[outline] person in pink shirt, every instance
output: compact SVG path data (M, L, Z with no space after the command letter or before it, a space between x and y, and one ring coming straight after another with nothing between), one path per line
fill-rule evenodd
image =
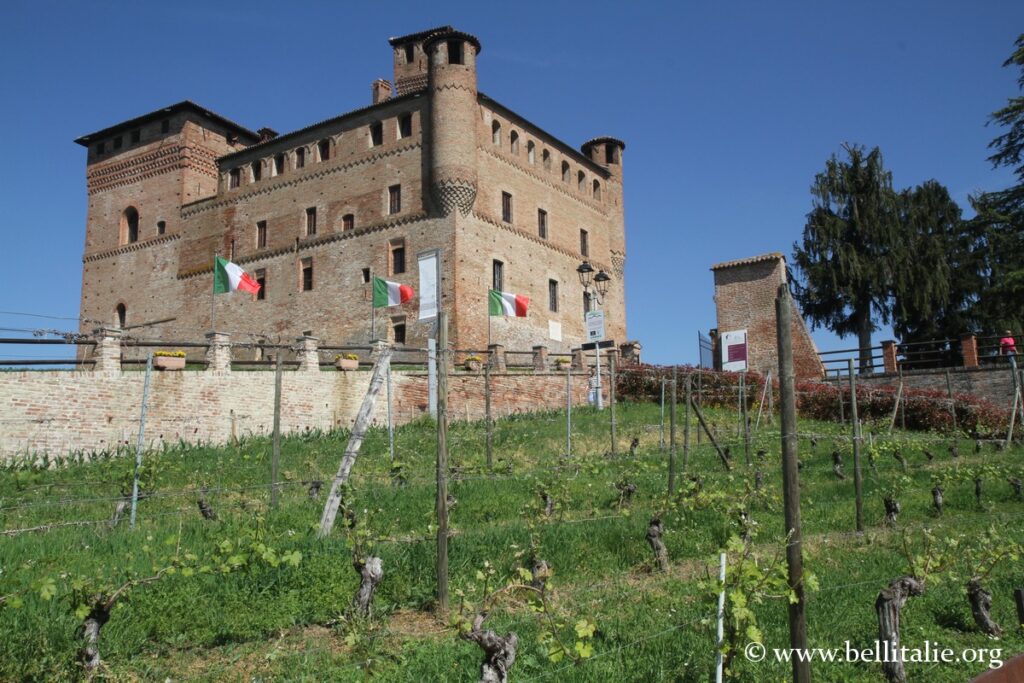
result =
M1014 338L1011 330L1006 330L999 343L1000 349L1000 354L1008 356L1011 366L1016 370L1016 357L1017 351Z

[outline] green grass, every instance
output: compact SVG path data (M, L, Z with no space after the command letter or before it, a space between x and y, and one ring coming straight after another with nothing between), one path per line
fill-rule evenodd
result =
M140 502L137 529L90 523L0 537L0 596L55 579L57 597L44 601L37 590L26 590L21 608L0 604L0 680L65 680L76 675L77 625L64 588L72 577L101 577L117 585L191 553L196 567L218 567L226 558L219 545L247 543L255 533L278 553L301 551L299 566L252 561L242 571L170 575L131 591L101 632L104 675L116 680L361 680L373 674L386 681L476 680L480 651L431 618L436 587L433 531L436 433L432 422L422 421L396 429L396 450L407 484L392 481L386 430L372 429L355 466L349 504L371 530L386 573L376 595L374 619L356 630L332 623L345 613L357 584L342 526L324 541L314 539L323 501L309 501L304 482L332 477L347 441L347 433L310 434L283 440L280 506L269 509L270 442L261 438L226 447L179 447L145 455L156 467L154 495ZM450 426L451 493L459 500L451 515L450 570L452 592L476 587L476 571L489 561L503 580L514 576L530 540L528 518L537 524L543 556L554 568L552 604L568 630L583 617L597 624L593 657L580 664L550 662L537 644L539 618L518 601L503 602L488 619L488 627L519 632L521 645L511 680L588 681L706 681L714 663L714 601L696 582L717 569L717 551L738 526L715 508L665 516L672 572L652 573L644 533L651 514L663 508L668 456L659 449L658 405L624 404L619 407L619 458L609 458L608 411L574 410L573 458L565 460L564 412L509 416L495 424L493 474L484 466L484 425L458 422ZM880 459L874 471L865 464L865 535L854 535L853 462L842 426L802 421L801 432L823 434L816 449L801 439L802 512L807 567L817 575L822 588L808 599L809 638L815 647L869 646L876 636L874 598L891 579L907 572L899 528L915 539L926 526L941 535L977 536L994 523L1008 539L1024 541L1024 508L1001 478L987 481L983 508L977 507L970 482L948 485L944 517L933 517L929 492L933 473L983 462L1021 468L1022 450L974 454L972 442L960 441L961 458L952 460L937 435L896 434L911 465L898 530L883 529L880 490L902 474L894 458ZM131 471L132 458L129 454L53 469L12 468L0 474L0 526L6 530L108 518ZM904 644L915 647L927 639L957 649L1002 647L1004 660L1024 647L1012 605L1012 589L1024 583L1020 564L1003 562L986 583L994 597L993 616L1007 632L998 643L983 636L973 625L961 581L933 584L924 596L909 601L904 613ZM710 419L732 450L733 472L726 474L708 442L691 449L689 472L704 479L705 490L741 495L752 479L735 433L736 413L711 410ZM765 556L774 554L782 536L778 432L765 429L754 440L770 453L761 467L769 497L751 509ZM788 641L785 601L769 600L754 607L768 647L784 647ZM907 665L911 681L963 681L985 669L982 664ZM815 664L816 681L882 681L878 664ZM785 680L789 665L737 661L738 680ZM523 511L538 504L537 481L560 486L559 510L549 521ZM638 486L630 510L619 511L614 484L626 477ZM843 450L848 480L837 482L830 471L832 448ZM195 505L201 488L221 519L204 521ZM633 435L642 440L637 459L623 455ZM925 447L937 454L930 464L921 453Z

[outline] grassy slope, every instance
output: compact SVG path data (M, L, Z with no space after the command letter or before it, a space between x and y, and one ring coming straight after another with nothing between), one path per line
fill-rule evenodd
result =
M247 571L171 577L135 590L103 630L101 648L111 678L227 680L361 680L369 669L388 681L475 680L479 651L422 614L431 608L435 589L434 546L427 526L433 521L434 426L420 422L397 430L397 452L409 484L399 487L390 482L386 432L372 431L356 466L352 505L373 531L386 573L376 598L377 619L353 642L342 627L322 627L345 611L357 583L341 529L325 542L313 539L322 503L309 501L303 480L330 478L345 445L344 433L284 440L282 470L285 481L278 510L267 510L270 443L259 439L234 447L173 449L149 458L159 463L155 496L141 502L138 530L91 525L0 538L0 595L57 574L146 576L172 556L190 552L214 567L219 543L244 541L262 518L263 541L281 552L299 549L304 556L298 567L255 564ZM734 528L715 509L668 517L666 539L674 569L667 575L649 574L645 526L666 484L666 457L658 451L658 406L620 406L621 451L635 434L641 438L640 458L607 459L607 413L575 410L574 465L564 470L564 413L502 419L495 428L496 477L484 474L482 425L455 423L450 436L451 461L462 478L449 486L459 503L452 513L451 588L470 588L483 561L491 561L502 578L512 576L530 539L522 509L537 502L536 481L563 481L567 496L554 520L541 523L542 555L554 566L554 605L568 624L585 617L598 625L594 658L579 666L549 663L537 646L538 619L520 604L507 603L487 620L493 629L518 631L522 643L512 680L593 681L705 681L714 660L713 603L695 584L716 561L717 550ZM867 648L876 636L873 602L880 588L906 570L898 534L882 529L879 487L900 474L895 461L881 461L865 481L867 536L852 536L853 478L837 483L831 473L832 439L822 438L816 450L801 442L804 529L809 568L819 576L822 589L810 597L808 620L812 646L840 647L846 639ZM113 459L48 471L13 471L0 474L0 523L5 529L109 517L131 459ZM901 527L976 535L995 522L1009 537L1024 541L1023 508L1003 481L987 482L985 510L977 509L969 483L947 488L947 514L939 520L930 515L930 476L936 470L982 461L1020 465L1021 452L975 454L964 440L959 461L952 461L941 444L931 465L919 453L929 436L899 435L911 464L912 484L902 496ZM64 599L45 601L30 593L21 609L0 608L0 680L63 679L74 673L77 622ZM960 582L935 585L905 609L904 644L915 646L928 639L950 647L1001 647L1006 654L1024 649L1024 639L1014 625L1011 590L1022 583L1021 566L1004 562L987 583L994 596L994 618L1009 632L997 643L976 632ZM704 476L708 490L744 491L746 468L727 476L707 443L692 453L691 472ZM769 648L788 643L785 603L769 601L755 607ZM907 665L911 681L961 681L985 667L962 665ZM878 665L816 665L818 680L881 681ZM776 500L752 511L767 553L781 533L781 508ZM781 497L777 437L766 432L759 437L770 453L764 467L766 488ZM741 680L784 680L787 665L737 663ZM614 483L626 477L639 486L629 515L614 509ZM197 489L204 488L221 521L207 523L197 514ZM712 412L722 434L734 436L735 414ZM839 433L837 425L801 423L802 432ZM733 461L742 461L742 447L733 444Z

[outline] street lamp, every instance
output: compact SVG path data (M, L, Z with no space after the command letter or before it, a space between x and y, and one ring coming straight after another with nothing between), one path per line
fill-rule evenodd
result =
M611 277L602 269L595 274L593 266L587 261L583 261L576 270L585 295L585 302L594 301L597 305L601 305L607 293ZM601 372L600 347L595 345L596 367L595 379L596 407L603 410L603 398L601 392ZM589 304L585 312L585 328L586 326L586 316L589 311ZM593 293L590 292L593 285Z

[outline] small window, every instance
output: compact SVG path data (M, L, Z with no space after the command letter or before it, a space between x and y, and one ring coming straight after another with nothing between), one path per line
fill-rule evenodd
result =
M549 304L549 311L557 313L558 311L558 281L556 280L550 279L548 284Z
M130 134L130 140L132 144L140 142L140 130L133 130Z
M362 277L362 284L366 284L370 283L371 279L371 272L370 268L363 268L361 273Z
M463 56L463 43L460 41L455 40L451 41L447 41L448 61L449 64L458 64L460 65L464 63Z
M312 258L305 258L300 261L301 273L301 291L311 291L313 288L313 265Z
M503 262L495 259L492 263L492 289L499 291L503 291L504 282L503 277Z
M585 189L586 179L585 173L582 171L578 171L578 191L582 193Z
M267 245L267 223L264 219L263 221L258 221L256 225L256 248L265 248Z
M513 223L513 199L511 194L503 191L502 196L502 221L508 223Z
M544 169L550 171L552 167L551 155L548 149L544 149L542 153L542 161Z
M101 155L105 153L105 142L101 142L97 144L96 149L96 153L97 155Z
M120 149L122 146L122 136L118 136L114 138L113 143L113 148L116 149Z
M415 57L415 43L409 43L404 46L404 55L406 64L413 64Z
M167 134L170 130L170 119L165 119L161 121L161 134Z
M236 258L236 243L234 238L230 239L229 258L230 261L234 261Z
M236 168L229 171L229 189L237 189L240 185L240 181L241 173L240 169Z
M533 141L529 141L527 145L527 149L528 163L532 165L535 164L535 145Z
M319 161L326 161L330 159L330 140L324 139L319 142L318 145Z
M343 215L342 221L343 231L349 231L354 229L355 225L354 218L354 214L349 214Z
M255 272L255 278L258 285L259 283L259 289L256 295L257 300L266 300L266 271L263 269L257 269Z
M306 149L301 147L295 150L296 169L302 169L305 165Z
M394 344L399 344L403 345L406 344L406 325L403 317L402 322L396 322L393 324L394 340Z
M393 185L388 188L389 198L389 214L396 214L401 212L401 185Z
M166 221L157 221L157 235L164 235L166 231Z
M251 164L252 178L253 182L261 180L262 166L262 161L256 161Z
M610 164L615 164L619 162L618 151L618 147L612 143L605 143L605 163Z
M139 212L133 207L129 207L122 213L122 244L129 244L137 242L139 238Z
M592 302L590 293L584 290L583 297L583 309L584 315L592 310Z
M317 226L317 211L316 207L310 207L306 209L305 216L305 232L308 237L316 234Z
M569 183L571 175L570 166L568 162L563 161L561 166L562 172L562 182Z
M500 147L501 145L501 125L499 121L495 120L492 124L492 141L494 145Z
M546 211L542 209L538 209L538 236L543 239L548 239L548 215Z
M122 303L117 305L116 309L116 313L118 321L118 327L122 329L126 326L126 306Z
M399 116L398 136L400 139L407 138L412 136L412 114L406 114L400 117Z
M514 155L518 155L519 151L519 137L517 131L512 131L510 134L510 153Z
M589 236L587 230L581 229L580 232L580 251L582 255L586 257L589 256Z
M377 122L370 125L370 146L375 147L383 144L383 126L382 122Z
M283 174L285 169L285 157L283 153L278 153L274 158L274 174L279 175Z
M404 239L400 239L394 241L389 244L390 256L390 274L396 275L405 273L406 266L405 259L405 244Z
M593 182L593 198L596 200L601 200L601 186L599 181L596 178Z

